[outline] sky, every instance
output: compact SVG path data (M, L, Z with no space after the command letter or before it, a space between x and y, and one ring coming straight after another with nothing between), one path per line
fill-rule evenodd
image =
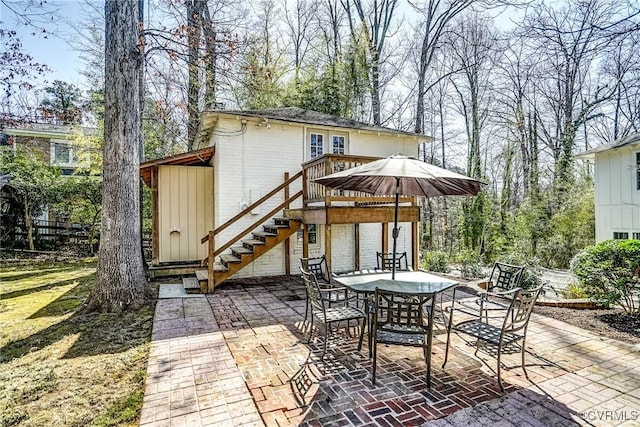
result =
M26 52L33 56L35 62L46 64L51 69L50 73L38 78L41 88L55 80L61 80L71 83L81 88L87 85L81 73L85 66L80 58L80 54L70 46L68 40L73 38L73 31L69 24L80 19L83 15L89 13L91 9L84 0L47 0L46 4L48 9L57 13L33 18L37 25L44 26L49 33L46 39L40 31L33 35L34 31L32 26L24 25L16 15L16 13L9 10L8 6L21 13L24 9L24 4L30 0L0 0L0 21L3 21L2 27L16 30ZM496 25L504 29L513 26L511 19L515 14L510 10L505 12L504 9L495 9L492 14L495 18ZM407 18L411 11L408 5L404 4L398 10Z
M83 1L69 0L53 0L48 2L50 8L59 11L56 15L35 18L39 22L35 25L42 26L52 33L45 38L43 34L32 27L21 22L14 12L8 9L8 5L15 10L22 12L24 8L18 1L8 0L6 5L4 1L0 2L0 18L3 28L15 30L20 38L25 52L33 56L35 62L46 64L52 71L40 79L49 82L57 79L78 85L83 83L83 79L79 72L85 67L80 60L78 52L73 50L69 44L64 38L70 34L69 26L64 21L78 19L82 14L85 6Z

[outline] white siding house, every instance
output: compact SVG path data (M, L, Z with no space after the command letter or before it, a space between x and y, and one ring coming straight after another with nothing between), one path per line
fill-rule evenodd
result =
M324 174L333 172L329 168L353 166L351 156L385 157L398 153L417 156L419 144L432 138L296 108L269 110L247 111L212 111L203 113L196 153L208 149L213 150L211 157L196 156L194 165L211 167L213 180L212 223L205 224L211 230L217 229L229 222L234 222L215 235L215 248L219 248L285 202L285 191L279 191L256 208L247 209L285 181L285 173L291 177L303 171L308 164L327 159L327 168L317 164ZM393 225L384 216L383 221L363 219L362 207L357 211L359 204L344 197L327 202L332 207L348 208L360 213L360 220L329 220L329 208L324 201L308 203L310 179L305 173L287 188L290 195L303 191L305 195L291 202L278 216L285 215L302 223L300 230L235 273L232 277L242 277L297 274L300 259L306 252L310 256L326 254L334 272L376 267L376 251L388 252L387 242ZM180 239L194 239L184 231L194 227L189 223L170 223L162 220L168 213L198 208L197 202L178 197L174 188L171 197L160 197L161 205L157 207L157 224L163 224L164 228L153 226L160 244L181 244ZM405 217L398 240L398 252L407 252L411 266L417 240L418 209L414 202L405 201L406 209L415 209L415 215ZM183 159L178 163L150 161L140 166L148 185L152 180L149 168L168 168L189 165ZM164 262L155 254L170 253L166 248L155 248L154 263ZM317 223L310 222L309 211L322 220ZM304 228L308 234L308 246L304 245ZM206 254L208 246L204 243L200 255ZM161 195L167 190L159 187L156 193ZM246 213L243 218L233 219L242 212ZM192 261L192 259L172 259L172 261ZM392 209L389 205L389 218L392 222ZM173 216L188 218L188 213Z
M611 143L603 145L579 154L578 158L593 161L595 166L595 200L596 242L611 239L640 239L640 133L635 133L624 137Z

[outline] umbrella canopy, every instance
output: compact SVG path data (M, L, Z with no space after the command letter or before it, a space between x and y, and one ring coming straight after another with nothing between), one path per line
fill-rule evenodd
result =
M393 239L393 255L392 278L395 278L395 262L397 238L399 233L398 222L398 214L399 196L420 196L429 197L451 195L476 195L480 190L483 183L477 180L418 160L412 157L400 155L395 155L378 160L315 179L314 182L336 189L352 190L365 192L375 195L395 195L395 205Z
M390 157L378 160L316 179L313 181L331 188L366 192L375 195L395 195L399 178L400 184L399 194L406 196L419 196L430 197L448 195L476 195L480 190L483 183L477 180L407 156L395 155Z

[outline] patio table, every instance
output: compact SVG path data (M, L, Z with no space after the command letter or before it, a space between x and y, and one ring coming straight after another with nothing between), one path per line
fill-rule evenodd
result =
M415 295L432 295L434 305L436 294L452 288L459 284L456 281L438 276L422 271L404 271L395 273L395 280L391 280L392 272L358 273L334 276L333 279L338 283L355 293L364 295L364 307L365 313L370 313L370 296L375 293L376 288L387 291L392 291L405 293ZM369 324L368 330L369 332L368 337L369 357L372 355L371 341L372 341L370 320L368 320ZM431 342L433 330L433 322L428 326L429 334L429 342Z

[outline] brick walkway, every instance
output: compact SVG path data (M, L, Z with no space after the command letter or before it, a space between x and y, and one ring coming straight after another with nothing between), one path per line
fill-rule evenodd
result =
M507 393L500 394L495 378L495 359L485 353L473 358L473 348L454 335L446 370L440 368L444 353L444 335L436 335L433 351L432 388L427 390L424 360L420 349L391 346L379 349L377 384L374 388L370 380L371 364L365 351L357 352L357 334L333 334L325 361L320 361L322 336L308 345L301 340L305 290L297 279L278 278L221 286L214 295L200 298L159 299L156 309L145 396L141 420L141 426L338 425L417 425L452 426L469 425L528 426L611 425L640 426L640 346L594 336L586 331L552 319L534 315L527 339L527 368L531 382L525 379L519 364L519 353L504 357L503 381Z

